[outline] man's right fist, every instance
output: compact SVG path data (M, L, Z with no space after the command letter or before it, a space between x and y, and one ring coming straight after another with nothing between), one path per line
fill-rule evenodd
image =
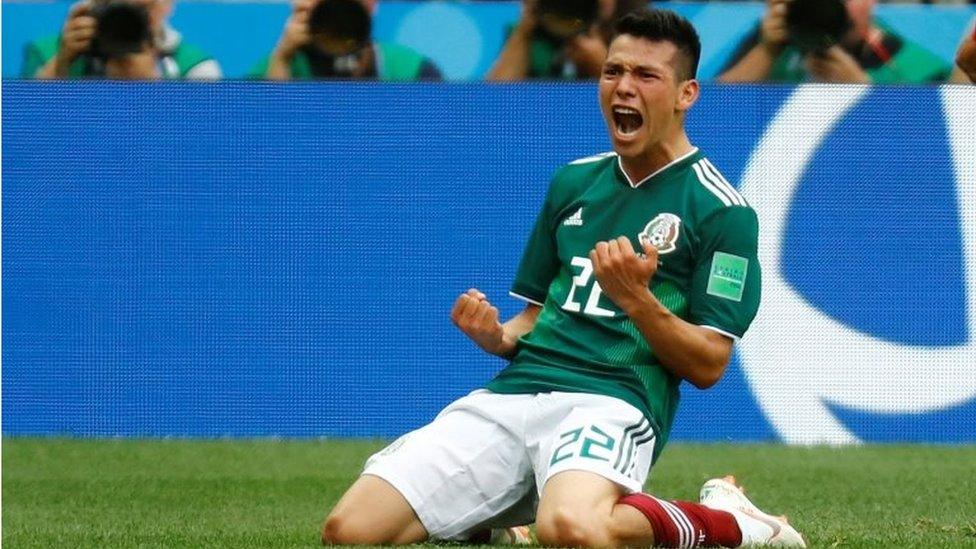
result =
M315 0L293 0L292 5L292 12L285 24L284 30L274 52L284 59L290 60L298 50L310 42L310 36L308 30L308 23L311 12L315 4Z
M501 356L507 353L504 335L504 329L499 320L499 311L487 301L485 294L475 289L470 289L456 300L451 312L451 319L454 324L480 347L487 352Z
M62 29L60 46L58 54L64 61L69 63L73 61L80 55L88 51L95 36L97 23L96 19L91 15L90 6L86 1L76 3L71 7Z

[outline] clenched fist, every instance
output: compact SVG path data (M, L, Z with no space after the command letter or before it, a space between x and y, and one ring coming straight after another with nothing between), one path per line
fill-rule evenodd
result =
M308 28L308 20L316 2L312 0L292 0L292 12L287 20L282 34L273 54L289 61L299 49L310 42L310 36Z
M72 5L62 29L61 38L58 54L64 63L69 64L82 54L89 50L96 31L97 21L91 14L91 6L86 2L78 2Z
M470 289L456 300L451 312L451 319L454 324L483 350L492 354L503 356L510 354L514 349L514 343L506 340L503 326L499 321L499 311L487 301L485 294L475 289Z
M595 274L604 294L626 313L638 306L650 295L649 284L657 269L658 261L658 252L652 245L644 243L644 257L636 253L628 237L622 236L606 242L598 242L588 256L592 262Z

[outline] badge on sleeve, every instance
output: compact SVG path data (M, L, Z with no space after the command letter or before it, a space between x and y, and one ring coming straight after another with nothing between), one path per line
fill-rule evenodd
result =
M721 252L714 252L707 288L707 294L735 301L741 301L743 294L748 265L748 259L738 256Z

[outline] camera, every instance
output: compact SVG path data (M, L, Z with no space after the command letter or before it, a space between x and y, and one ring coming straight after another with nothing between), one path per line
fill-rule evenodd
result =
M126 55L143 51L147 42L151 41L152 37L147 9L143 6L138 4L117 0L113 0L108 2L95 4L92 9L92 15L97 21L96 32L92 42L91 55L98 58L108 59L122 57Z
M358 0L322 0L310 11L308 23L308 31L316 45L326 53L334 57L342 57L356 53L369 43L371 36L371 17L365 6Z
M599 13L598 0L538 0L535 14L544 32L557 40L565 40L577 35L586 33L597 20Z
M851 27L851 22L843 0L793 0L787 4L786 22L791 43L804 53L814 53L821 52L841 42Z

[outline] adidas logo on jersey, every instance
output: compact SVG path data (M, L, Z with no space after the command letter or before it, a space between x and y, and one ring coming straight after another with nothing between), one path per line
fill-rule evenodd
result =
M566 226L582 226L583 224L582 213L583 209L581 206L578 210L569 217L564 220L562 224Z

